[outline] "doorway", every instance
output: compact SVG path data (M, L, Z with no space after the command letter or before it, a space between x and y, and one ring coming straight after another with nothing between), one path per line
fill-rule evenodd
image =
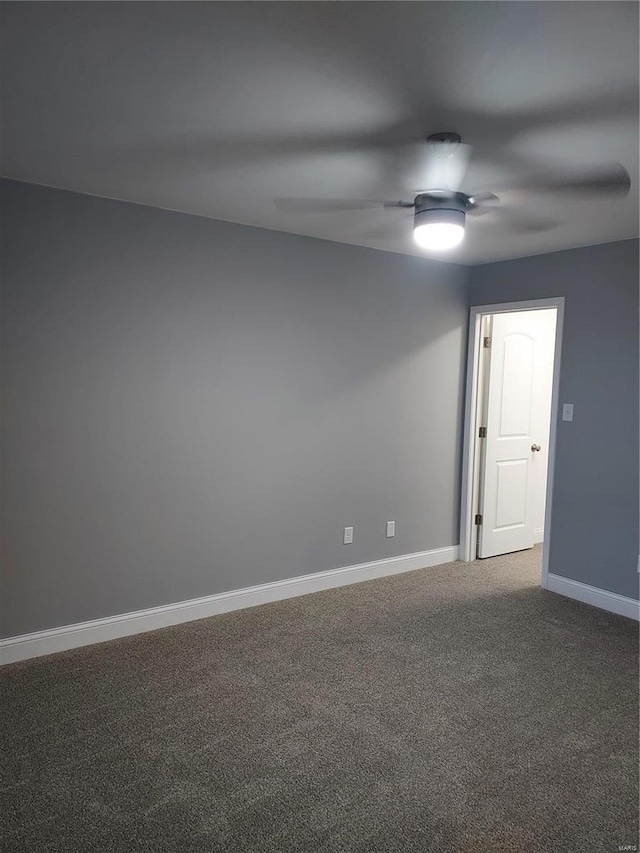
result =
M461 515L460 559L469 561L528 549L541 542L543 547L542 586L546 585L551 517L551 509L562 326L564 301L561 297L527 302L473 307L470 319Z

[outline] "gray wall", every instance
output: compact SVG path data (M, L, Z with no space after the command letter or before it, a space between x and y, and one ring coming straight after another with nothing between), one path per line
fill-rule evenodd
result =
M638 240L631 240L480 266L472 269L470 296L473 305L559 296L565 296L565 307L560 394L561 402L574 402L574 422L559 421L550 549L550 572L631 597L638 598L639 509L638 326Z
M468 270L462 267L247 227L12 182L3 182L3 522L2 635L10 636L350 564L457 543L464 350L466 341ZM344 525L355 526L355 544L341 545ZM385 520L396 520L396 539L385 540Z

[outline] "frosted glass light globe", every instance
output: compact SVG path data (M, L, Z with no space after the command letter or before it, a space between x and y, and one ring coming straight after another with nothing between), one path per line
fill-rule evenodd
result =
M463 240L465 232L464 226L456 223L446 222L430 222L417 225L414 229L414 238L419 245L428 250L437 251L451 249L457 245Z

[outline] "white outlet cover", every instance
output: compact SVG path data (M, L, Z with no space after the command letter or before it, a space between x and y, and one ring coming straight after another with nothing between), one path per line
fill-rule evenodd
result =
M574 405L569 403L565 403L562 407L562 421L573 421Z
M395 521L388 521L386 524L386 537L391 538L395 536Z
M353 527L344 527L344 533L343 544L353 544Z

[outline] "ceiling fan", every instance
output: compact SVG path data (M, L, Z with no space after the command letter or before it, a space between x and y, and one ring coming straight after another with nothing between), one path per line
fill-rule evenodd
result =
M577 172L564 172L556 171L534 174L495 188L496 192L482 192L467 194L460 189L470 159L471 147L456 133L444 132L431 135L426 140L425 188L416 192L412 201L378 201L359 199L277 199L276 204L280 209L289 212L326 212L377 208L413 210L413 233L415 241L423 248L433 251L448 250L459 244L465 236L466 216L477 216L500 209L500 198L496 193L518 191L519 201L526 200L527 195L552 194L590 196L614 195L626 196L630 189L630 178L626 169L618 163L595 169L587 169ZM557 223L535 224L534 219L527 224L523 222L526 230L546 230Z

